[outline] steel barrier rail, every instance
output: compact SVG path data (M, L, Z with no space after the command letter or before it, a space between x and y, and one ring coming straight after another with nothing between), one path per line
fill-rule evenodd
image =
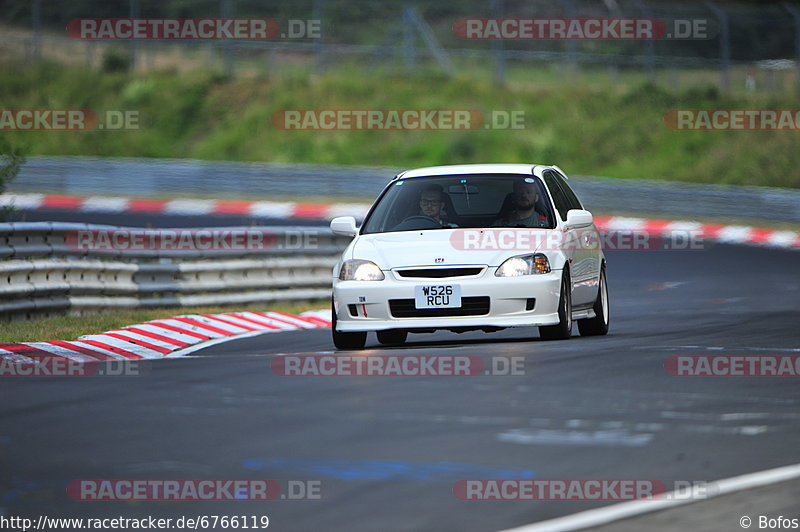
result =
M267 163L242 163L191 160L75 157L30 157L8 189L8 193L48 192L72 195L180 195L189 190L193 193L218 198L247 196L256 190L259 197L284 196L290 191L293 197L326 195L334 201L337 196L374 198L401 168ZM622 213L661 216L695 216L766 220L791 223L800 222L800 190L768 187L721 185L570 175L570 182L589 210L598 213Z
M333 235L328 229L280 227L216 228L204 231L248 230L270 235L279 241L298 235L315 237L300 246L267 246L258 249L188 250L162 249L78 249L67 241L70 234L76 231L143 231L139 228L46 222L0 224L0 319L24 319L37 316L106 308L143 308L254 303L273 300L292 301L326 298L330 295L331 269L350 238ZM165 229L150 232L195 231L191 229Z
M351 238L334 235L325 227L293 226L251 226L208 228L176 228L152 229L81 223L47 222L16 222L12 223L0 223L0 259L56 256L63 257L86 257L123 260L146 259L157 260L162 258L195 260L209 258L248 256L269 256L292 255L311 245L315 254L335 254L345 248ZM129 233L183 233L197 233L201 231L232 234L244 232L260 236L261 248L252 248L245 251L233 248L229 249L117 249L89 246L79 247L82 233L101 232L112 235L116 232Z

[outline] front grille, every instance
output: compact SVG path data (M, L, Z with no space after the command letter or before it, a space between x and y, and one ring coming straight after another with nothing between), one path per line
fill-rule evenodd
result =
M447 308L415 309L415 299L390 299L389 302L390 311L392 316L398 318L437 317L472 316L485 315L489 313L490 309L490 298L487 296L479 296L475 297L462 297L461 301L463 305L459 308Z
M401 277L410 278L442 278L453 277L470 276L479 274L484 269L481 267L470 267L466 268L437 268L396 270L397 274Z

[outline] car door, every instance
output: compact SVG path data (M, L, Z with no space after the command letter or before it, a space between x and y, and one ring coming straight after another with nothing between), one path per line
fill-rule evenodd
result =
M588 227L569 229L565 235L565 241L571 250L573 261L570 268L573 287L573 306L578 307L592 304L596 298L599 279L599 248L600 236L593 225ZM566 221L568 210L584 208L564 177L554 170L547 170L545 174L545 180L554 196L554 200L559 195L563 208L557 205L562 221ZM559 193L553 192L554 187Z

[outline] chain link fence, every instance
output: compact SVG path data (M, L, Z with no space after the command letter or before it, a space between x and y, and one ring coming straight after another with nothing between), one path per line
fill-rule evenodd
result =
M252 0L196 0L189 5L176 0L52 1L12 2L0 1L5 21L0 42L2 56L28 61L44 58L109 69L128 68L139 71L158 69L190 70L212 69L231 76L285 76L348 68L367 70L371 75L463 76L472 79L492 79L499 83L532 80L615 84L646 81L676 89L691 84L717 84L724 90L769 91L800 89L800 3L670 2L611 0L533 0L467 0L453 4L428 0L375 2L370 0L278 0L267 2ZM74 18L138 18L201 17L272 18L280 24L283 35L293 27L297 38L280 38L264 41L212 41L190 40L152 41L90 41L71 38L64 29ZM658 19L670 30L701 20L705 38L678 38L651 40L465 40L457 29L460 19L539 19ZM318 21L318 32L311 25L300 29L290 21Z

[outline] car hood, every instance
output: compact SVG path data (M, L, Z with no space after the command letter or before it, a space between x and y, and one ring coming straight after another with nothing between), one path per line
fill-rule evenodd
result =
M536 244L526 248L498 249L490 244L487 249L475 249L476 245L465 245L464 234L471 231L474 240L474 235L487 230L475 229L437 229L371 234L359 236L352 250L352 258L373 261L383 270L401 267L430 266L443 266L461 264L469 264L498 266L506 259L511 256L535 252L542 245Z

